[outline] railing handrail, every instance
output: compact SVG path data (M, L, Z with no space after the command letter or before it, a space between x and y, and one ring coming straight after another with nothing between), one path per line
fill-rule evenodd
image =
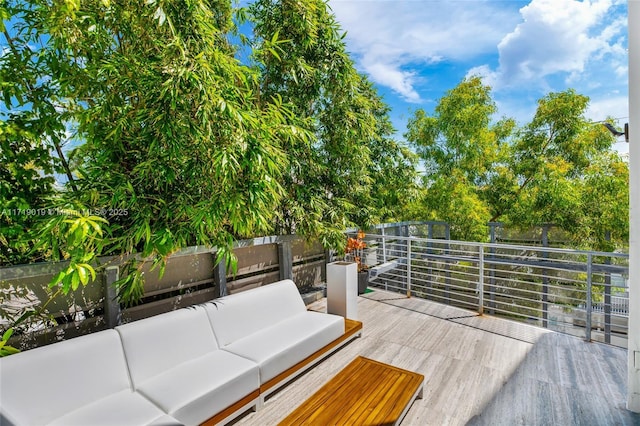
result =
M422 237L408 236L383 235L375 234L366 234L364 239L384 237L386 239L394 239L404 241L412 240L413 242L418 241L422 241L427 243L431 243L451 245L465 245L474 247L495 248L511 249L557 253L566 254L582 255L586 256L591 255L595 257L614 257L628 259L629 255L628 253L596 251L573 249L551 247L519 245L496 243L474 242L459 240L455 240L431 239Z

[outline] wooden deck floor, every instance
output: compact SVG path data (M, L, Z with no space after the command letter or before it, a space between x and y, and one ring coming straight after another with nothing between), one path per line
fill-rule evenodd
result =
M577 338L518 323L418 299L377 290L358 299L359 320L364 322L363 335L272 396L260 411L247 414L234 424L241 425L275 425L357 356L363 356L423 374L425 378L423 398L414 402L402 425L640 425L640 416L625 410L626 374L627 359L625 350L596 343L587 343ZM309 307L314 310L325 311L324 298Z

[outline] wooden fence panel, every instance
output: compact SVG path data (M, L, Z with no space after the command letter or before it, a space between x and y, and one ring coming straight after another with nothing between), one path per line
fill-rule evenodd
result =
M207 302L215 298L215 290L213 287L201 290L151 302L129 308L124 309L122 313L122 322L125 323L142 319L168 312L184 307Z
M143 269L145 276L145 297L153 296L177 290L182 290L208 282L211 283L213 279L213 269L215 265L215 254L209 253L199 253L181 256L171 257L168 259L164 274L162 278L159 277L159 267L153 269L153 262L145 262Z
M262 245L255 245L236 248L234 251L238 259L238 265L236 277L242 277L248 275L260 273L266 270L278 270L279 264L277 244L266 244ZM229 273L227 278L234 278Z
M227 287L230 295L236 293L272 283L279 281L279 271L273 271L271 272L262 273L257 275L253 275L227 282Z
M321 256L324 257L325 251L324 247L320 243L316 241L309 241L302 239L297 239L292 242L293 263L297 263L308 260L309 258Z
M324 260L321 260L293 266L293 280L299 288L310 287L316 286L322 283L325 275L326 268L326 264Z
M53 293L48 287L48 282L61 270L68 267L68 262L48 263L0 268L0 285L4 293L17 286L28 290L30 295L25 299L16 303L36 306L47 302ZM101 307L103 296L102 292L104 281L102 276L97 276L96 281L90 283L86 286L66 296L61 295L51 300L47 309L56 316L68 315L70 307L75 306L80 310L86 311ZM7 307L0 307L2 309Z

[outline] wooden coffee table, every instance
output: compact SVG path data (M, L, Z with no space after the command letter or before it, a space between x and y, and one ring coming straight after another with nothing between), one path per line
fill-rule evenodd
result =
M413 401L422 397L424 376L420 374L362 357L358 357L282 421L281 425L399 425Z

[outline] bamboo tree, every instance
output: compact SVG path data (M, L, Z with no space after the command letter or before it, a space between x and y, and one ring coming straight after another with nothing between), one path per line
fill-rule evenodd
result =
M238 62L228 36L234 31L230 3L225 1L187 0L175 2L153 1L94 1L56 3L34 2L32 19L43 25L39 30L48 37L41 54L55 55L58 67L51 74L59 97L70 100L67 111L77 122L77 138L83 142L71 158L76 168L78 193L65 193L58 206L80 213L80 218L73 219L60 215L48 219L40 239L42 247L59 247L58 258L67 258L76 266L98 254L140 255L131 261L124 277L120 282L120 294L125 300L134 301L143 295L139 258L150 258L162 268L167 256L178 249L190 245L218 246L231 262L230 250L234 238L254 235L270 230L274 212L284 192L280 183L287 161L283 145L306 143L307 133L296 125L297 119L291 109L277 96L258 98L258 72ZM96 212L109 223L95 222L101 232L95 235L81 234L73 242L73 251L66 236L78 220ZM80 269L76 268L56 279L65 285L77 282ZM77 242L90 237L96 241L84 252L78 249Z
M261 73L261 94L266 97L279 96L292 104L295 115L308 120L315 138L312 144L292 144L285 147L291 161L282 183L287 194L279 208L275 232L280 233L296 232L311 236L319 236L326 245L344 245L342 233L346 227L356 223L362 226L369 224L378 213L372 186L373 161L370 156L373 141L388 137L389 128L379 127L377 114L386 115L382 102L372 89L370 83L358 73L346 50L341 29L326 3L321 0L306 0L297 2L266 0L258 0L250 6L248 15L253 22L255 37L251 43L259 49L255 58ZM390 144L384 147L397 155L398 146ZM398 163L388 163L389 167L397 167ZM376 149L380 151L383 147L379 143Z

